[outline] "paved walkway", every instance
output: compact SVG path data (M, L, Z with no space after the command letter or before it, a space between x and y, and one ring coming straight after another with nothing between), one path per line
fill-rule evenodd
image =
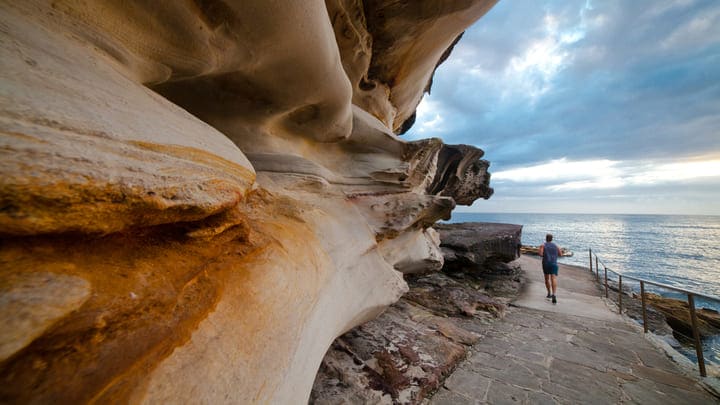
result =
M430 404L474 404L479 403L502 404L526 403L531 404L611 404L626 403L649 404L712 404L720 401L697 384L695 378L686 374L661 350L656 347L632 326L610 310L599 297L599 292L589 272L561 265L557 305L547 300L539 259L523 255L520 263L529 279L527 288L509 309L505 318L488 326L487 332L481 341L473 347L471 354L446 381L444 385L430 400Z

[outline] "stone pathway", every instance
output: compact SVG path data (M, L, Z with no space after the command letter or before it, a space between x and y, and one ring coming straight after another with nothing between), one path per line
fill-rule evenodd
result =
M489 325L479 343L473 346L470 356L445 382L443 387L430 399L429 404L512 404L517 403L540 404L610 404L627 403L650 404L705 404L720 403L719 399L701 387L694 378L685 374L664 352L657 348L632 326L610 311L598 297L599 293L589 273L572 267L561 266L557 306L545 299L546 293L537 259L523 255L520 262L529 280L528 287L508 311L504 319Z

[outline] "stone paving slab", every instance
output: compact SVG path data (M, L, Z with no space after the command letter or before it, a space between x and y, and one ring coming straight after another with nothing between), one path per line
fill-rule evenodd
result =
M546 301L542 277L532 273L540 262L524 256L521 263L529 279L527 288L502 320L488 325L479 343L473 346L470 355L445 382L443 387L430 399L429 404L579 404L613 404L624 403L651 404L705 404L720 403L720 399L703 388L695 379L688 375L661 350L657 348L634 328L609 310L594 291L593 281L589 273L562 265L557 306Z

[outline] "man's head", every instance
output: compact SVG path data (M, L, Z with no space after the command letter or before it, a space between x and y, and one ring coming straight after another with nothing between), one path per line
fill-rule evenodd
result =
M552 234L546 234L546 242L550 242L554 239L553 238Z

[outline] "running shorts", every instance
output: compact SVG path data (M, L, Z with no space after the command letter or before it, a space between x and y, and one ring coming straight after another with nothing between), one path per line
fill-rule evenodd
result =
M547 275L558 275L558 265L557 263L553 264L549 263L547 264L543 264L543 273Z

